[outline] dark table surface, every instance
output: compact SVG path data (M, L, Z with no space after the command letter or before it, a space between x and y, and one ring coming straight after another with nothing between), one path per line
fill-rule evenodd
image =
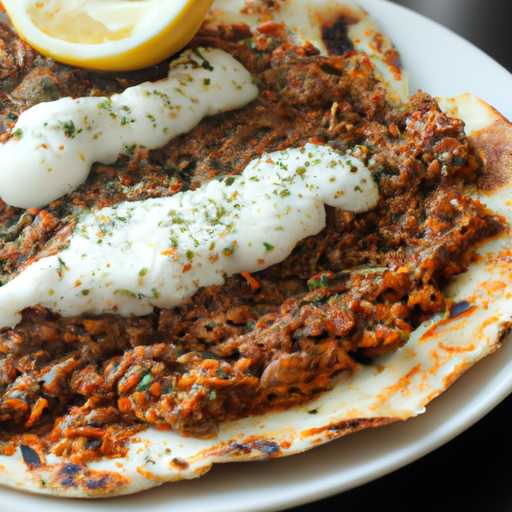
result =
M430 511L512 512L512 394L485 417L453 440L426 456L403 468L379 479L359 487L323 500L291 509L288 512L374 511L379 510L410 511L415 512ZM510 71L512 70L512 0L394 0L399 4L412 9L446 26L482 49Z
M291 509L290 512L335 512L346 511L361 512L386 510L416 512L464 511L469 512L512 512L512 470L511 466L512 442L512 394L480 421L447 444L415 462L379 479L362 486L326 499Z

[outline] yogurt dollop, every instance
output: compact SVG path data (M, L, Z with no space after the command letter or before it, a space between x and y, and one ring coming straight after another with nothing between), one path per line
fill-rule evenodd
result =
M194 191L183 192L171 197L124 203L95 211L85 216L76 226L67 248L56 255L35 262L0 289L0 327L13 326L19 322L23 308L39 304L65 315L115 313L126 315L146 315L155 307L168 308L178 305L201 287L223 284L226 277L241 272L254 272L283 261L301 239L319 233L325 226L325 204L357 213L367 211L377 205L379 194L370 172L361 161L350 154L341 154L329 147L308 144L304 147L272 153L250 163L241 175L211 181Z
M117 160L119 154L130 154L137 149L155 149L163 146L175 137L192 130L204 117L245 106L257 97L258 91L249 72L229 54L219 49L196 49L184 52L178 63L171 67L168 78L154 83L150 82L126 89L122 94L116 94L111 97L66 98L37 105L22 113L13 130L13 137L0 147L0 196L7 204L23 208L35 207L42 208L54 200L72 191L85 182L94 162L110 164Z

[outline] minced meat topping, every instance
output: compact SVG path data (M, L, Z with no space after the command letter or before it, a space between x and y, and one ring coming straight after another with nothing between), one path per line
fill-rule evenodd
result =
M179 307L140 317L123 317L115 315L64 317L41 307L24 310L20 325L0 332L0 431L6 452L30 437L55 454L68 456L79 462L123 454L127 438L149 425L197 436L213 435L221 422L304 403L348 377L365 364L402 346L422 321L451 307L441 290L451 277L467 270L477 243L504 230L503 222L464 192L480 173L477 160L470 152L461 121L448 118L429 95L419 93L401 107L388 101L384 87L374 79L369 58L352 51L344 55L320 56L313 46L294 46L281 26L268 23L252 34L244 27L222 27L216 32L202 31L191 44L221 48L239 60L254 76L261 94L245 108L211 117L160 149L123 156L113 165L96 164L83 187L41 209L22 210L4 205L0 208L0 280L4 284L30 263L62 248L82 212L127 201L177 194L215 177L240 173L249 161L265 153L313 143L353 152L370 170L380 192L379 204L373 211L357 215L327 206L327 226L320 234L302 240L286 260L261 272L231 276L223 287L204 287ZM66 96L109 95L137 82L166 74L165 66L117 77L75 70L46 59L20 41L2 19L0 32L0 140L7 137L20 112L37 103Z

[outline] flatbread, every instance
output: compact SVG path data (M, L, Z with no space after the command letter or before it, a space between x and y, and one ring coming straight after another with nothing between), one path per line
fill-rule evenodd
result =
M176 433L149 429L133 437L127 458L102 460L88 464L86 468L60 458L37 451L28 446L21 447L13 454L0 456L0 483L24 491L73 497L99 497L133 493L170 481L194 478L206 473L214 463L280 457L298 453L352 432L410 418L424 412L426 405L446 389L465 371L482 358L496 350L512 325L511 272L510 233L506 232L487 243L478 250L479 257L467 273L455 279L446 292L455 304L449 317L433 317L413 333L408 343L394 354L384 357L314 401L300 407L249 418L223 425L215 439L184 438ZM476 153L487 165L479 187L467 192L478 198L510 224L512 218L512 181L510 161L512 128L509 122L480 100L465 96L439 102L448 113L456 113L467 122L469 136ZM214 13L217 24L222 19L217 1Z
M367 54L373 65L375 75L386 87L391 97L398 101L406 100L408 96L407 74L402 68L398 53L387 36L383 34L375 20L353 0L319 0L315 2L309 0L279 1L270 3L259 0L252 1L240 0L215 0L204 25L206 28L216 27L220 24L230 25L243 22L252 30L263 23L273 22L285 24L296 36L299 41L312 43L323 55L328 55L331 50L329 43L329 37L344 38L358 51ZM332 36L333 31L337 36Z

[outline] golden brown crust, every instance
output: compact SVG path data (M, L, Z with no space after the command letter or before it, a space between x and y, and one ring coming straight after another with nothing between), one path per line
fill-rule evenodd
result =
M481 176L478 181L479 188L488 192L496 191L498 189L512 181L512 133L509 122L505 120L499 120L488 127L471 134L469 137L470 142L477 154L483 162L483 171Z

